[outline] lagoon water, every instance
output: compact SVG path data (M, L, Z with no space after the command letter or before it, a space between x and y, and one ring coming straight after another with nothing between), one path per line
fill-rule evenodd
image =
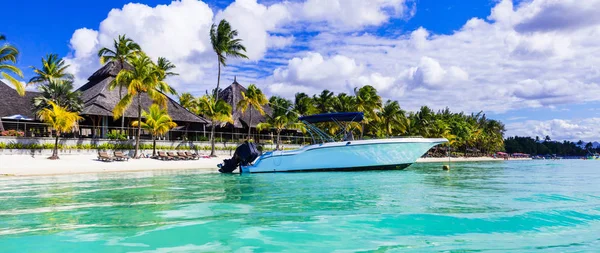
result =
M593 252L600 252L600 161L564 160L556 161L494 162L452 164L452 171L441 171L441 164L416 164L403 171L395 171L234 175L200 174L191 171L156 173L96 174L49 177L0 178L0 252L319 252Z

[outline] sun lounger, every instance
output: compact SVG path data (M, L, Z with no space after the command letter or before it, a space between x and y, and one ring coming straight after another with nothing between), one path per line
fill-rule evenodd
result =
M187 151L186 150L185 154L192 159L197 160L201 157L197 154Z
M183 159L185 158L180 157L174 153L172 152L167 152L167 155L173 159L178 159L176 160Z
M120 161L128 161L130 157L129 156L124 154L124 153L119 151L115 151L114 154L114 159Z
M113 157L109 156L107 152L98 152L98 160L100 161L111 162L115 159Z
M159 150L157 158L161 160L171 160L174 158L169 156L164 152L160 151Z
M185 152L180 151L178 152L177 153L178 156L183 158L187 160L189 160L193 159L193 157L186 154Z

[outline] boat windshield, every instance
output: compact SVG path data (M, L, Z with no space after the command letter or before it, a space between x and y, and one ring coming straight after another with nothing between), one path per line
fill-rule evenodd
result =
M334 122L345 132L346 126L345 128L341 122L359 122L363 120L364 116L363 112L345 112L343 113L330 113L318 114L307 116L300 117L299 120L303 122L307 127L308 132L313 140L313 143L316 143L318 138L323 142L335 142L334 138L326 133L324 131L313 125L313 123ZM347 137L347 132L343 134Z

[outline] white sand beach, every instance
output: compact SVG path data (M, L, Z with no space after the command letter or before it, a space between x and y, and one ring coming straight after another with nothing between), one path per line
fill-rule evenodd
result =
M140 159L132 159L125 161L102 162L97 160L95 155L63 155L60 160L49 160L44 156L12 155L0 155L0 176L24 176L53 175L91 173L120 172L152 171L167 170L195 170L208 173L216 173L218 169L217 164L221 163L223 159L229 158L229 156L223 156L215 158L202 158L198 160L164 161L146 158ZM496 159L489 157L470 157L468 158L451 158L450 162L473 162L494 161L503 162L503 159ZM448 162L448 158L421 158L416 161L420 163L436 162L441 163ZM529 159L511 159L507 161L525 160Z
M135 159L131 159L128 161L120 161L106 162L98 161L96 155L61 155L59 160L48 160L46 156L37 156L33 157L25 155L0 155L0 176L24 176L47 175L73 174L86 173L121 172L149 171L162 170L196 170L209 173L217 172L217 165L224 159L229 157L205 158L201 158L196 160L163 161L149 158Z
M455 162L481 162L496 161L500 162L507 161L520 161L533 160L530 158L511 158L507 160L506 160L502 158L484 157L453 157L449 158L445 157L441 158L433 158L429 157L431 158L420 158L415 162L420 163L432 163Z

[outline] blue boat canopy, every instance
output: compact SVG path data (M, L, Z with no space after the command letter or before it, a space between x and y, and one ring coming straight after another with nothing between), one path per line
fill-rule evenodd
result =
M347 122L351 121L358 122L362 121L365 115L361 112L343 112L341 113L328 113L305 116L299 118L300 121L304 121L309 123L332 122L332 121Z

